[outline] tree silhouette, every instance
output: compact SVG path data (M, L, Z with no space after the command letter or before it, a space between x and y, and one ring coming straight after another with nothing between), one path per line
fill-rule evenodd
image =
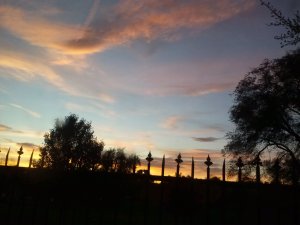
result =
M124 151L124 148L111 148L108 150L103 151L101 159L101 170L105 172L131 173L131 170L134 174L136 171L136 167L141 164L140 158L137 155L133 154L127 156Z
M115 171L121 173L128 173L130 169L129 167L128 169L127 162L127 158L124 152L124 150L123 148L120 148L116 149L114 164L115 170Z
M115 160L116 150L111 148L111 149L104 151L101 158L101 170L105 172L114 172L114 164Z
M283 27L286 31L286 32L279 35L275 36L275 39L280 40L281 44L281 48L282 47L290 45L297 45L300 41L300 16L299 11L296 12L293 18L291 18L284 16L280 10L276 9L273 5L268 2L261 0L260 0L261 4L267 8L270 12L272 17L275 21L269 24L272 26L278 26Z
M135 174L136 172L136 167L139 165L141 165L141 161L139 157L135 154L131 154L131 156L130 154L127 160L127 164L128 168L132 169L132 173Z
M222 152L236 157L240 155L255 157L265 150L268 149L280 154L284 151L286 162L290 159L293 163L293 178L295 183L299 176L300 138L300 64L300 49L289 53L280 59L270 60L266 60L259 66L246 75L244 79L240 81L234 92L234 103L230 111L230 119L236 126L235 130L226 134L229 141Z
M83 118L79 120L78 115L72 114L67 116L62 120L56 119L54 126L54 128L44 135L44 146L40 150L40 158L36 165L42 167L48 167L50 168L67 170L74 169L95 170L99 166L104 143L97 141L97 139L94 135L90 122L86 122Z

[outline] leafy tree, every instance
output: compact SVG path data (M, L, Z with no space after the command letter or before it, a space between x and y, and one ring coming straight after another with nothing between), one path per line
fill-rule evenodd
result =
M300 15L298 10L295 14L294 18L290 18L283 15L281 11L277 9L272 5L268 2L261 0L260 0L261 4L267 8L270 12L271 13L271 17L274 18L274 22L270 23L271 26L279 26L285 28L286 32L276 36L274 38L281 41L281 47L287 46L290 45L297 45L300 41Z
M102 155L101 162L101 170L105 172L114 172L114 166L116 151L115 149L111 149L104 151Z
M101 170L105 172L131 173L131 170L134 174L137 167L135 166L140 165L140 158L136 155L134 154L127 156L124 151L124 148L110 148L110 149L103 152L101 162Z
M128 173L130 170L130 168L128 168L127 163L127 158L124 151L124 148L118 148L117 150L116 148L115 161L114 159L115 163L114 161L115 167L115 171L121 173Z
M229 141L224 148L223 153L235 156L241 155L254 157L267 149L279 154L284 154L285 160L293 162L293 183L299 178L300 139L300 49L289 53L281 58L273 60L266 60L259 66L246 75L244 79L240 81L234 92L234 103L230 111L230 119L236 126L235 130L226 134Z
M135 174L136 172L136 167L139 165L141 165L141 161L139 157L135 154L131 154L131 156L130 154L127 160L127 164L128 168L132 169L132 173Z
M36 164L39 167L45 167L57 169L70 170L82 169L87 170L95 170L99 166L101 158L101 152L103 151L104 143L97 141L97 139L94 135L90 122L86 122L83 118L79 120L78 115L72 114L65 117L64 120L56 119L54 126L54 128L44 135L44 146L40 150L40 158Z

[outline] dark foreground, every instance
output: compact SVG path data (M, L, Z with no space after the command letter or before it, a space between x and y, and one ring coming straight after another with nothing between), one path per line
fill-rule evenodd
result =
M76 173L8 167L0 167L0 224L11 225L23 225L27 224L38 225L134 225L220 225L240 225L244 224L255 225L295 225L300 224L300 187L268 185L244 184L214 181L194 180L183 178L178 179L169 177L164 178L161 184L156 184L153 180L161 180L161 177L150 177L146 176L92 173Z

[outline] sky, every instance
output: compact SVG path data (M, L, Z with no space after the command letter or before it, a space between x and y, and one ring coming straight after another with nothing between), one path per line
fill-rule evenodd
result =
M259 0L118 0L80 0L76 1L58 0L1 0L0 5L0 150L0 164L4 163L7 148L11 147L11 163L15 163L17 152L22 145L25 152L22 156L21 165L26 166L32 150L35 149L35 158L38 158L38 146L43 146L43 135L53 127L56 118L62 119L72 113L91 122L97 138L105 142L105 148L116 147L124 147L127 153L136 153L140 158L145 159L150 150L155 159L152 164L152 173L159 175L162 155L166 155L166 174L174 175L176 168L174 159L180 152L183 158L181 169L183 175L190 175L191 157L195 159L195 176L199 178L205 177L204 161L209 153L213 163L211 176L220 176L222 157L221 151L226 142L225 133L235 128L230 121L228 113L233 102L232 94L239 81L249 72L267 58L271 59L283 56L289 49L280 47L280 43L272 37L282 32L281 28L268 26L272 19L268 10L260 5ZM300 5L296 0L278 1L272 0L272 4L286 15L293 15ZM142 160L142 167L146 165Z

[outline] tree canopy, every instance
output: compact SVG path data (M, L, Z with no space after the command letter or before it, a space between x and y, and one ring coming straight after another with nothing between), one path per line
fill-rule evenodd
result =
M34 166L41 168L43 167L48 168L64 170L99 170L104 172L135 173L137 165L140 165L140 159L136 154L126 155L123 148L111 148L107 150L104 150L104 144L102 141L98 141L94 134L91 123L83 119L79 119L78 115L72 114L67 116L62 120L56 119L54 126L54 128L44 135L44 146L40 148L40 159L34 163Z
M128 156L124 153L124 148L120 148L114 149L116 148L111 148L103 152L101 162L101 170L105 172L110 172L127 173L131 173L129 172L135 173L137 165L140 165L140 159L136 154L132 154Z
M40 155L41 157L37 163L37 166L58 169L79 169L94 170L100 165L101 159L101 152L103 151L104 143L96 138L90 122L88 122L83 119L79 119L77 115L73 114L65 117L64 120L56 119L54 126L54 128L44 135L44 146L40 150Z
M230 111L230 119L235 125L235 129L227 134L229 141L224 148L223 153L235 156L243 155L248 157L250 156L254 157L267 149L275 152L279 156L287 161L292 160L294 166L299 167L300 149L300 54L300 48L287 54L282 58L271 60L266 60L259 66L246 75L244 79L239 82L234 92L234 103Z
M267 8L270 12L271 13L271 17L274 18L274 22L269 23L272 26L277 26L285 28L285 32L275 36L275 39L280 40L281 44L281 48L282 47L290 45L297 45L300 41L300 16L299 11L296 12L292 18L283 15L281 11L277 9L271 4L268 2L261 0L260 0L261 4Z

